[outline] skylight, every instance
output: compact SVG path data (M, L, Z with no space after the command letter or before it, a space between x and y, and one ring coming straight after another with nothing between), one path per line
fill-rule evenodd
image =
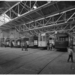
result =
M18 14L18 17L22 15Z
M4 24L5 23L9 22L11 20L6 14L2 14L0 17L0 26Z
M33 8L36 9L38 7L34 5Z

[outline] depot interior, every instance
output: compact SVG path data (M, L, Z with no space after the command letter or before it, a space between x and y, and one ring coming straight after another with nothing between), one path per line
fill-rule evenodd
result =
M46 48L48 42L51 43L57 47L58 47L58 46L62 48L62 47L64 48L68 46L63 44L69 41L70 43L71 41L74 46L75 44L75 23L74 25L75 19L75 2L73 1L0 1L0 47L11 47L11 43L13 43L12 47L19 48L21 47L21 44L22 40L26 41L28 46L28 47L33 48Z

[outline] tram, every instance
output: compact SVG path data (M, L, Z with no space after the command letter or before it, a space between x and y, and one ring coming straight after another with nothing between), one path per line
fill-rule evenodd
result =
M43 49L47 48L47 43L46 34L39 34L38 41L38 46L39 48L43 48Z
M67 49L67 48L69 44L69 34L67 33L62 32L58 32L55 36L55 48L58 49Z
M25 38L21 39L25 41L24 42L28 43L27 44L27 47L29 47L29 38ZM21 41L21 42L22 42L22 41Z
M16 40L16 47L19 48L21 47L21 39L17 39L19 40Z
M5 48L6 47L10 47L10 40L11 39L7 38L4 43Z
M38 46L38 37L34 35L35 36L32 36L30 37L28 42L30 43L28 44L30 48L37 48Z
M34 41L33 45L34 43L34 48L38 48L38 36L34 35L36 36L33 36L33 43Z
M16 47L21 48L21 45L23 39L23 42L27 42L28 47L29 45L29 39L27 38L22 38L17 40L16 41Z

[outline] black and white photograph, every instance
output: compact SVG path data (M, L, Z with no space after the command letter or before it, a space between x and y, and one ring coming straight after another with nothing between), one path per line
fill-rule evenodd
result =
M0 1L0 74L75 74L75 22L75 1L53 0L2 0L4 1Z

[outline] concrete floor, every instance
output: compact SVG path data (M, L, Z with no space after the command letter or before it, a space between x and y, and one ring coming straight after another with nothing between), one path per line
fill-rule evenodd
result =
M0 74L75 74L75 63L67 62L68 55L67 52L62 52L53 50L53 51L42 50L38 49L30 49L29 47L28 51L21 51L21 48L0 48ZM74 54L74 61L75 59L75 52Z

